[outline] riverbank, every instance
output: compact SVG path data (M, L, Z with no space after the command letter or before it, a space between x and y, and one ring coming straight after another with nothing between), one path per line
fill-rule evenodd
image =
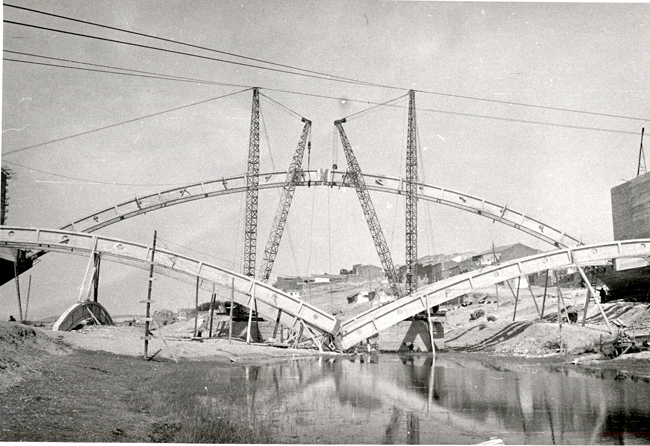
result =
M156 355L149 362L143 359L143 328L127 326L101 327L88 326L75 332L53 332L16 323L0 323L0 441L193 442L234 443L297 442L294 438L273 438L264 425L251 425L243 421L241 401L246 400L243 366L288 359L320 356L317 350L278 348L261 344L247 344L241 340L225 338L194 340L173 325L162 329L166 344L158 332L149 345L149 355ZM563 324L561 334L557 322L548 319L532 322L527 304L520 307L523 322L508 320L514 308L501 301L497 310L495 302L458 308L447 315L447 345L451 350L468 354L496 370L535 370L539 365L574 370L579 373L608 379L650 382L650 354L646 352L605 360L596 351L602 337L606 341L613 337L595 312L590 312L585 328L578 324ZM602 306L609 316L638 327L648 315L647 306L629 303L613 303ZM484 317L471 321L469 315L479 307L499 316L495 322ZM213 376L208 382L196 381L192 377L198 369ZM210 408L209 416L195 407L198 394ZM459 437L458 444L466 440Z

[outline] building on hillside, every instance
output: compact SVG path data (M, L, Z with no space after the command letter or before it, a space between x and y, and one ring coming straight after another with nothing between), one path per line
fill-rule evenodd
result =
M460 274L460 267L458 262L452 260L448 260L436 264L432 266L432 272L433 278L432 282L436 282Z
M341 274L337 275L333 274L315 274L311 277L313 278L313 283L317 284L322 283L339 283L348 281L348 275Z
M353 264L352 274L357 276L359 279L368 280L383 280L385 277L383 269L379 267L373 265Z

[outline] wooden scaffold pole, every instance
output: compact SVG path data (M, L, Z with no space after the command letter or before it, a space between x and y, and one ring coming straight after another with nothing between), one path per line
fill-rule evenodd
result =
M154 231L153 243L151 253L151 259L149 275L147 301L141 301L141 303L146 303L145 321L144 336L144 359L148 361L148 345L150 337L149 326L151 317L150 316L150 308L153 301L151 300L154 265L155 254L157 235L157 231Z

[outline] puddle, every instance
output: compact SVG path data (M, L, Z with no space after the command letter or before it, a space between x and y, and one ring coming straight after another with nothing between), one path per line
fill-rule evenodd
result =
M353 358L302 359L264 365L230 369L231 377L224 377L222 372L215 373L208 379L246 386L246 401L241 401L242 414L251 426L263 426L278 443L369 444L475 444L497 436L507 444L650 444L650 384L644 381L604 379L568 367L540 364L519 367L508 362L501 366L493 360L488 364L461 353L440 354L434 365L431 356L402 356L395 354L366 355ZM205 408L220 404L207 395L200 398Z

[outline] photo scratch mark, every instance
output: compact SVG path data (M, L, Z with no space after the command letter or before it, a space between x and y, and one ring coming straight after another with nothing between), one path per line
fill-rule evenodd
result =
M28 124L21 128L13 128L7 129L2 131L3 135L5 132L12 131L17 131L17 132L21 131L30 126L30 124Z

